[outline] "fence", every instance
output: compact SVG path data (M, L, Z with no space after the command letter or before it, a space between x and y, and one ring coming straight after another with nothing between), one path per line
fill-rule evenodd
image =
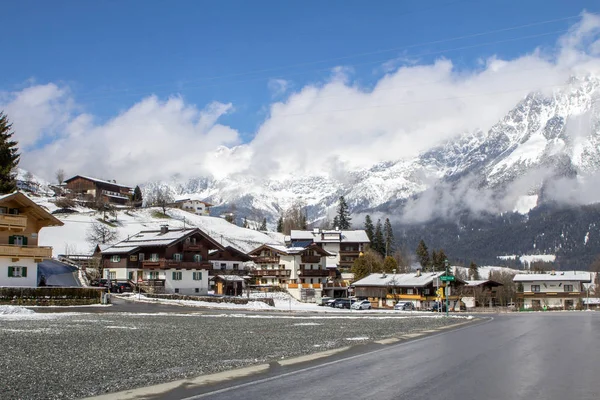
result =
M105 289L103 288L75 288L53 287L25 288L13 287L0 287L0 304L25 305L84 305L101 303L101 296Z

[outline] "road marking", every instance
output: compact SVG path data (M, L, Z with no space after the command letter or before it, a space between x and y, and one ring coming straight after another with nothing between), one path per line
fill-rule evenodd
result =
M278 362L279 365L284 366L310 361L330 356L350 349L350 346L340 348L326 351L312 354L279 361Z
M388 339L383 339L375 341L374 343L381 344L383 345L396 343L400 341L402 339L398 338L386 338Z
M196 395L181 399L182 400L195 400L212 396L230 391L260 384L283 378L289 376L336 364L355 359L362 358L368 355L376 354L385 351L389 351L389 346L381 349L376 350L327 362L314 366L304 368L285 373L240 384ZM407 342L403 342L393 345L396 346L400 346L414 343L420 341L429 339L436 336L442 335L448 333L443 331L432 335L427 336ZM466 326L454 330L451 332L455 332L469 328L471 326ZM493 317L485 321L477 323L479 324L490 323L493 319ZM464 325L464 323L453 325ZM408 334L412 336L416 334ZM473 322L471 319L469 322Z

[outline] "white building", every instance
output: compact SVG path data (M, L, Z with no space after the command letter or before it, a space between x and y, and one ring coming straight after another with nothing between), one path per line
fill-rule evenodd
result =
M304 247L311 243L314 243L329 253L335 256L327 258L327 266L332 267L339 267L340 269L349 270L352 266L354 262L366 248L370 242L365 230L323 230L316 228L312 231L292 230L290 234L286 239L286 243L293 247L299 246Z
M331 276L335 277L336 269L327 267L326 259L334 256L314 243L304 247L288 247L280 245L263 245L247 254L253 257L256 268L250 272L255 278L257 286L278 286L287 289L290 294L299 300L312 301L321 297L323 287Z
M526 309L575 309L580 301L587 296L584 283L591 283L591 276L589 272L575 271L552 271L552 272L540 274L517 274L512 280L518 284L518 290L517 297L520 303L520 306Z
M62 222L22 193L16 192L0 196L0 286L11 287L37 287L39 281L37 264L46 259L52 258L52 247L38 247L39 233L42 228L48 226L63 226Z
M183 198L180 198L175 201L174 206L183 210L197 215L206 216L210 216L210 207L212 207L212 204L201 200L187 197Z

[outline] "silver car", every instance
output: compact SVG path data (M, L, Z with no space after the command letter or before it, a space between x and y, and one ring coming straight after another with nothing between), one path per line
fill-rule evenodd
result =
M362 300L354 302L351 306L351 308L357 310L367 310L372 308L372 306L369 300Z
M413 311L415 308L413 303L409 301L400 301L394 306L394 310L407 311Z

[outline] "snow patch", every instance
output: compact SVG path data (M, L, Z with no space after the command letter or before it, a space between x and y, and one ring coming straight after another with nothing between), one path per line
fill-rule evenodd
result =
M538 200L538 195L531 195L529 196L522 196L518 197L517 201L514 207L513 211L522 214L526 214L532 209L536 207Z
M369 337L353 337L351 338L347 338L344 340L353 341L360 341L369 340Z

